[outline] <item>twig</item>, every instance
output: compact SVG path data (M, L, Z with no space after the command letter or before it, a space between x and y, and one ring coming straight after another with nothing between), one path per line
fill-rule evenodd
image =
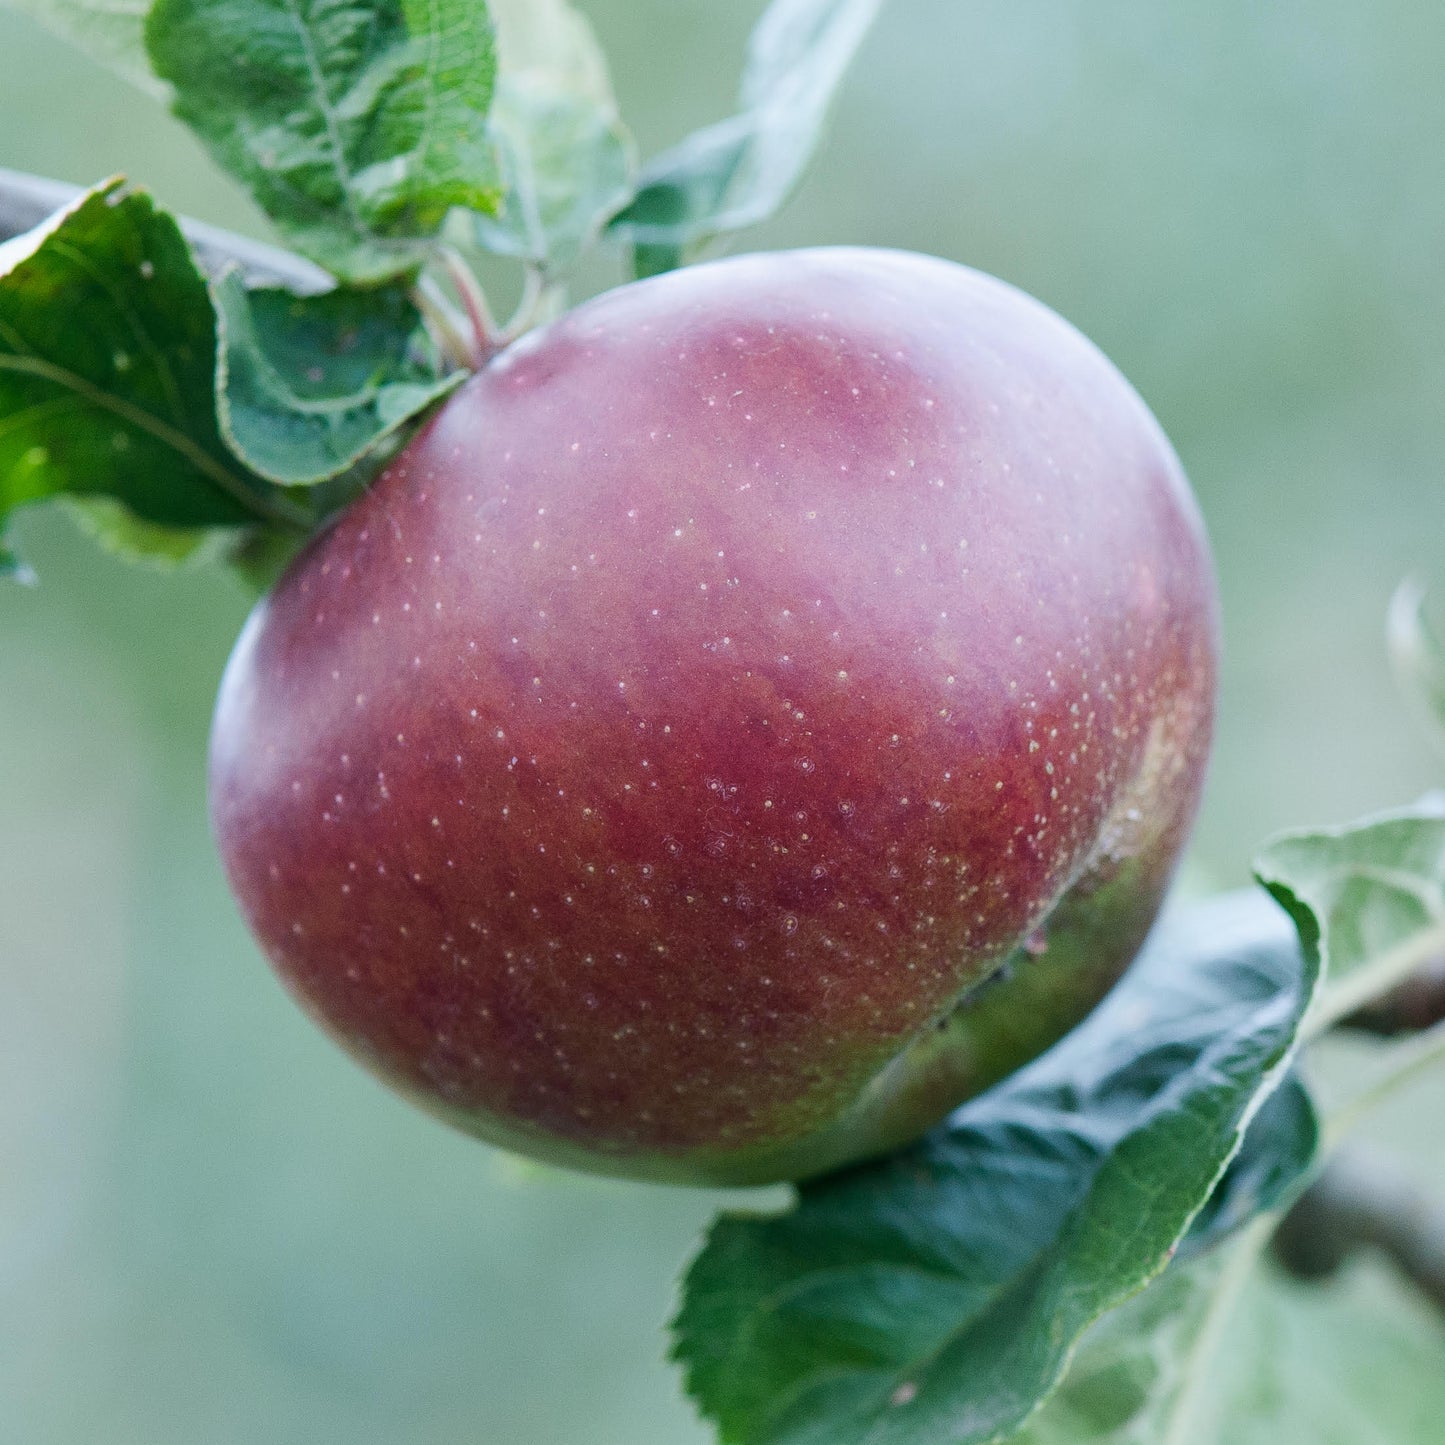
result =
M1304 1029L1306 1038L1318 1037L1417 976L1422 970L1432 967L1445 951L1445 920L1433 919L1428 925L1411 933L1402 941L1373 955L1367 963L1347 972L1337 980L1332 980L1309 1014Z
M442 264L466 311L473 337L471 364L474 369L480 369L502 346L498 325L492 315L485 295L474 273L456 250L449 246L441 246L438 252Z
M457 369L474 370L479 368L477 350L468 320L453 307L432 277L423 274L411 288L412 300L425 319L439 347L450 366Z
M1403 1033L1424 1031L1445 1020L1445 952L1431 959L1412 976L1385 994L1342 1019L1339 1027L1390 1037Z
M1288 1272L1304 1280L1323 1280L1335 1275L1355 1253L1368 1249L1382 1253L1424 1296L1445 1314L1445 1204L1429 1196L1393 1163L1359 1146L1339 1150L1282 1221L1272 1242L1275 1255Z

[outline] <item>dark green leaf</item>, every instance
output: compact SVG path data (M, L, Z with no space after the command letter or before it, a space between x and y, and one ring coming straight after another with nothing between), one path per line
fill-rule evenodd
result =
M1160 1272L1232 1157L1252 1114L1278 1079L1313 990L1314 971L1287 928L1261 928L1258 904L1248 895L1198 906L1163 923L1129 974L1091 1018L1049 1054L960 1110L946 1126L889 1160L804 1187L794 1210L778 1217L724 1215L689 1271L675 1332L689 1388L727 1440L752 1445L960 1445L997 1440L1018 1427L1058 1380L1074 1341L1096 1319Z
M342 288L317 296L301 297L280 288L247 289L238 271L232 270L215 287L222 339L217 387L220 422L231 447L255 472L279 484L311 484L338 476L466 377L462 371L445 374L404 285L362 291Z
M1407 809L1380 815L1343 828L1286 834L1268 845L1255 863L1255 874L1294 918L1306 948L1322 957L1326 982L1309 1027L1319 1032L1399 983L1426 962L1445 953L1445 795L1436 794Z
M614 228L634 245L637 274L653 274L677 266L712 238L755 224L773 214L794 190L816 147L833 95L880 8L881 0L774 0L752 33L736 115L692 135L645 167L637 199L614 220Z
M210 544L212 529L244 529L260 522L305 527L312 517L238 464L220 440L214 409L215 321L208 290L173 219L155 208L149 197L112 180L33 231L0 246L0 528L16 508L59 497L108 499L109 507L88 507L89 520L113 545L163 558ZM139 525L123 526L114 504L120 504Z
M491 0L498 31L499 79L491 119L505 183L505 198L495 218L477 218L480 243L492 251L525 259L549 273L564 271L634 193L633 141L619 118L604 58L587 20L565 0Z
M492 30L484 0L157 0L147 22L147 44L156 73L175 87L175 112L198 133L218 162L248 186L291 245L343 279L365 285L415 270L453 206L488 212L497 206L497 174L485 124L496 70Z
M1445 739L1445 650L1431 628L1425 613L1425 588L1412 579L1408 579L1397 588L1390 605L1387 623L1387 637L1392 665L1407 696L1423 711L1428 724L1440 739Z

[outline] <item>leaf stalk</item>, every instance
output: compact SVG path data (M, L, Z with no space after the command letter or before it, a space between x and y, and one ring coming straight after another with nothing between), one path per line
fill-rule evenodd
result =
M470 330L468 369L479 370L505 344L484 292L474 273L457 250L448 244L438 248L439 257L448 277L464 307Z

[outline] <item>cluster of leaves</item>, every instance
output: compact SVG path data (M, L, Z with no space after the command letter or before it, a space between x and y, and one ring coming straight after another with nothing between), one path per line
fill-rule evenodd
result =
M3 539L8 517L25 504L62 499L102 542L127 556L165 563L226 556L262 580L376 473L398 441L496 345L538 317L582 252L604 237L629 247L639 276L694 260L720 238L770 215L791 193L815 147L829 102L882 0L773 0L750 43L738 113L639 169L593 30L567 0L171 0L119 8L89 0L17 0L108 62L165 97L221 166L248 189L296 257L282 266L296 285L255 287L236 269L205 275L176 218L118 179L105 182L32 232L0 246L0 573L23 571ZM499 335L471 278L481 253L513 257L527 268L526 305Z
M1367 1338L1390 1341L1389 1361L1431 1359L1432 1320L1335 1291L1309 1300L1262 1259L1275 1224L1312 1175L1323 1138L1342 1130L1362 1106L1348 1099L1322 1120L1296 1068L1311 1041L1445 952L1445 794L1343 829L1285 835L1266 847L1255 868L1264 891L1226 896L1168 916L1107 1002L1057 1048L968 1105L913 1148L877 1164L805 1185L784 1214L721 1216L687 1275L673 1339L693 1395L736 1445L1105 1445L1235 1445L1244 1440L1315 1439L1323 1408L1371 1421L1369 1439L1433 1439L1445 1401L1445 1381L1422 1372L1407 1393L1356 1402L1310 1358L1322 1337L1341 1358ZM1403 679L1445 736L1445 657L1426 625L1418 589L1403 588L1392 609L1391 645ZM1380 1047L1370 1098L1445 1056L1445 1024L1426 1034ZM1261 1330L1294 1340L1293 1349L1260 1352Z

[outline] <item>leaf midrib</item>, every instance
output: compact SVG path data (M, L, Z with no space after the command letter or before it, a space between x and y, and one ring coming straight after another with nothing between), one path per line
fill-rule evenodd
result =
M285 0L286 9L296 30L316 98L315 105L324 127L333 160L332 167L340 183L344 207L353 232L359 237L370 238L371 232L356 206L353 189L354 178L350 170L336 116L325 86L325 76L309 27L308 18L303 16L298 0Z
M138 407L107 392L78 374L39 357L0 354L0 371L32 376L70 391L86 403L105 411L170 448L238 503L264 521L308 528L310 520L303 511L279 500L262 498L185 433Z

